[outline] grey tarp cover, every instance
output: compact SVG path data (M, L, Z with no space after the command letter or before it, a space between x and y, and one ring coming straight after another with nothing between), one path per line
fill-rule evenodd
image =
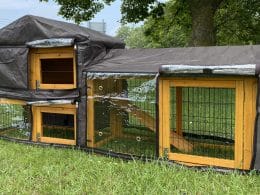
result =
M0 46L0 86L3 87L10 89L10 88L14 88L27 89L28 83L28 64L27 66L28 49L25 47L4 47L4 48Z
M74 38L78 42L90 40L93 43L99 44L107 48L124 48L124 43L115 38L81 26L69 23L58 21L36 16L28 15L17 20L5 27L0 30L0 45L24 45L28 42L45 39L56 38Z
M105 55L107 50L115 48L124 48L124 43L117 39L95 31L74 24L57 21L40 17L27 15L17 20L0 30L0 87L4 88L21 89L28 89L28 49L25 45L29 42L46 39L57 39L61 38L74 39L74 43L77 45L79 44L88 50L87 56L82 56L77 58L84 58L87 62L91 61L101 54ZM86 62L83 66L87 66Z
M117 39L98 32L74 24L52 20L40 17L27 15L17 20L0 30L0 97L19 99L30 101L61 99L75 99L79 102L77 120L77 143L80 147L85 145L86 114L86 92L85 81L82 70L92 62L101 58L111 49L124 48L124 43ZM43 43L47 43L52 47L51 43L57 45L57 40L60 41L62 39L70 39L74 40L73 44L76 45L77 75L77 89L73 90L60 90L56 91L50 90L30 90L28 86L29 74L28 59L29 47L37 47L37 42L41 48Z
M240 65L255 64L260 65L260 45L258 46L229 46L207 47L171 48L149 49L115 49L110 51L102 60L97 63L87 67L85 71L116 72L138 72L157 73L161 65L229 65Z

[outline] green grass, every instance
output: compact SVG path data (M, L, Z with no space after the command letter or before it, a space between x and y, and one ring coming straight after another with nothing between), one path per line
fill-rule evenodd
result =
M105 128L101 130L102 134L97 133L96 131L95 138L96 143L103 140L107 140L106 142L105 142L97 148L102 149L119 153L142 156L154 157L156 154L156 134L150 130L145 128L141 129L136 128L132 127L133 128L129 128L125 127L127 128L123 128L122 134L123 132L124 137L119 137L108 140L107 139L108 137L112 135L111 130L110 128ZM140 140L136 139L140 138Z
M225 175L217 173L213 171L203 172L165 164L160 165L156 162L150 163L144 163L137 161L124 162L118 159L109 158L87 154L81 151L65 149L45 148L12 143L0 140L0 194L150 194L232 194L259 194L260 190L260 177L254 173L247 175L241 175L235 172Z
M9 128L11 129L7 129L6 131L0 131L0 136L5 136L11 138L26 140L29 140L30 136L30 130L26 129L13 128Z

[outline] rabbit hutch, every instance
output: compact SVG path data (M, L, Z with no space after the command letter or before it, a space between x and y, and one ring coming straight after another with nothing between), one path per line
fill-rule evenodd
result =
M190 166L208 166L246 170L253 169L260 169L260 134L258 99L260 56L260 46L230 46L183 48L137 49L125 49L124 43L117 39L77 25L34 16L24 16L0 30L0 138L5 139L33 143L59 145L71 145L108 155L133 158L137 157L153 159L159 158Z

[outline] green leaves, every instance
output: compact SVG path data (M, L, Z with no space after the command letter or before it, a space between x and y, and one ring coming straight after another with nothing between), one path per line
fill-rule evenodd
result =
M158 0L122 0L121 10L122 16L121 22L124 24L130 22L137 23L141 21L145 21L144 26L136 29L127 29L131 32L125 40L130 47L176 47L189 45L192 41L192 32L194 32L196 25L192 27L192 22L193 20L191 12L200 8L198 5L205 5L205 0L192 0L188 1L184 0L168 0L163 3ZM242 44L260 44L260 0L210 0L212 4L212 9L216 10L213 22L214 30L213 34L217 39L216 41L217 45ZM73 20L78 24L83 21L87 21L94 17L96 13L97 13L103 9L105 5L109 5L116 0L52 0L61 6L59 12L64 18ZM134 37L136 37L139 43L135 43ZM47 2L50 0L39 0ZM203 12L202 7L199 13ZM196 5L191 9L191 5Z
M220 45L249 44L260 44L260 0L227 0L219 8L215 15L215 24L217 36L217 44Z
M136 0L122 0L121 10L122 16L122 22L131 22L136 23L145 19L150 16L156 17L159 16L159 17L163 15L164 14L164 10L163 8L165 4L163 3L161 3L156 0L142 0L144 1Z
M103 9L105 4L110 5L111 3L115 1L116 0L52 0L54 1L61 6L59 12L59 14L63 16L65 19L69 19L74 21L74 22L78 24L82 22L83 21L87 21L91 19L95 16L95 14L99 12ZM50 0L39 0L42 1L48 2Z

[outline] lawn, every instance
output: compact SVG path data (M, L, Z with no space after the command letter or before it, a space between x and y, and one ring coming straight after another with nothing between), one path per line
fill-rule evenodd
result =
M260 194L260 176L253 173L246 175L241 175L235 172L224 175L213 171L203 172L172 165L167 165L166 163L160 164L158 162L148 163L144 163L137 161L132 161L126 162L116 159L88 154L84 152L76 150L38 147L12 143L0 140L0 194L150 194L248 194Z

